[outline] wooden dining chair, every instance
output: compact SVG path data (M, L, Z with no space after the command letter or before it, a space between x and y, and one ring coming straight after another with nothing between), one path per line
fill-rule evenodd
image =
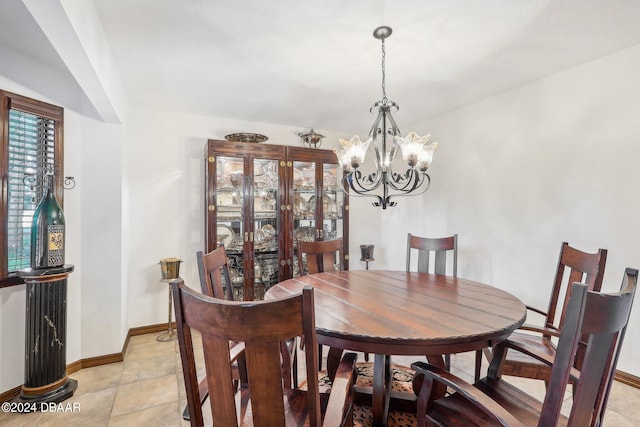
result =
M452 267L449 271L449 275L453 277L457 277L457 265L458 237L457 233L449 237L435 238L421 237L408 233L407 240L406 271L410 272L412 268L411 253L417 250L417 272L431 273L443 275L447 275L447 255L450 254ZM476 351L476 366L482 363L482 350ZM445 361L445 366L450 370L450 354L444 355ZM430 263L431 255L433 255L433 263ZM478 373L481 368L477 367Z
M300 294L268 301L248 301L238 302L208 297L185 286L182 278L171 282L175 302L177 330L192 426L203 426L203 416L199 398L192 342L192 330L198 331L202 338L208 388L216 391L215 399L210 399L213 425L222 426L250 425L279 426L334 426L351 425L353 421L352 402L356 355L350 352L343 357L333 380L330 394L320 393L316 368L318 360L313 288L307 285ZM301 336L307 347L305 354L307 383L307 390L286 388L282 380L280 342ZM228 348L228 342L244 342L249 387L240 389L237 396L232 384L232 373Z
M202 294L221 299L233 300L234 298L230 278L228 260L224 246L221 246L206 254L201 251L196 251L196 261L198 268L200 282ZM230 352L230 356L234 388L237 389L241 381L246 384L246 370L244 360L244 344L237 342L229 342ZM202 406L209 395L209 391L206 377L198 384L199 394L199 401ZM189 406L187 405L183 412L183 419L189 421L190 417Z
M638 270L626 268L620 292L611 294L589 291L587 284L576 283L572 285L564 316L564 326L558 334L557 352L552 359L547 354L525 344L508 339L494 347L494 355L487 376L472 386L448 372L423 362L411 364L416 373L414 377L414 390L417 395L418 425L475 426L537 426L541 427L561 425L574 427L601 426L619 354L628 322L638 279ZM525 352L551 368L550 383L542 403L501 378L506 354L512 351ZM573 366L581 343L585 349L582 370L578 372ZM433 383L445 384L452 392L443 397L435 396ZM565 399L565 392L571 380L578 382L572 399ZM562 404L571 404L568 416L561 414Z
M204 255L201 250L196 253L200 282L203 294L232 301L235 299L230 277L228 259L224 246L221 246L210 252ZM297 374L297 365L292 361L296 357L295 350L295 344L292 340L282 344L283 362L283 376L286 384L290 386L291 376L296 385L298 381Z
M458 238L457 233L450 237L434 238L420 237L409 233L407 239L406 272L411 271L411 254L413 250L417 250L417 272L421 272L447 275L447 254L450 254L452 259L452 268L449 272L450 276L457 277L457 266ZM434 255L433 269L431 268L430 261L430 255Z
M234 300L234 295L230 279L228 260L224 246L221 246L206 254L197 250L196 258L202 294L221 299ZM281 343L283 378L286 386L291 387L292 383L298 385L297 363L292 362L296 355L295 340ZM246 385L246 370L243 351L244 343L234 342L229 344L232 357L232 370L236 389L240 383ZM203 404L209 395L206 378L199 383L201 405ZM188 405L183 412L183 419L189 420Z
M553 358L555 352L555 345L551 337L563 328L565 317L565 309L571 295L570 283L581 282L586 284L589 290L599 292L602 286L607 254L607 249L600 249L595 253L587 253L570 246L567 242L562 242L561 249L547 312L527 305L527 309L544 317L543 325L525 324L509 338L513 341L518 341L537 348L539 352L544 352ZM519 352L508 352L502 368L503 375L507 375L542 380L548 385L551 371L546 365L527 355ZM580 347L575 368L580 369L583 351ZM491 360L491 352L486 350L487 359Z
M313 274L326 271L339 270L343 270L343 243L341 238L339 239L324 241L315 241L311 242L298 240L296 244L297 248L298 267L302 276L304 271L309 274Z

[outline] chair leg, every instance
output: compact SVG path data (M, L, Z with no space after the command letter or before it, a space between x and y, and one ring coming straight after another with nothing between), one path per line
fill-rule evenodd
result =
M477 350L476 352L475 363L474 382L477 382L480 378L481 368L482 364L483 352L482 350Z
M292 371L293 369L293 382L294 380L293 388L298 388L299 383L298 382L298 357L296 344L296 340L294 340L292 344L291 358L292 357L293 358L292 367L293 365Z
M183 420L188 421L190 421L190 418L188 405L185 405L185 408L182 415Z
M196 403L202 406L209 395L207 379L205 378L198 384L199 394L199 402ZM190 421L190 416L188 404L186 404L182 416L185 421Z
M445 362L445 366L447 371L450 371L451 366L450 355L451 354L447 354L445 355L444 356Z
M319 363L318 370L321 371L322 369L322 363L323 351L323 347L320 343L318 346L318 357Z

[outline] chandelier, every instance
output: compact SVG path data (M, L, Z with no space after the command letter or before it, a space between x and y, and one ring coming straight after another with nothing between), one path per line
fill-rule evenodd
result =
M352 195L375 197L373 205L385 209L389 206L396 206L396 201L390 201L392 197L423 194L428 188L431 181L427 171L432 161L434 151L437 147L437 142L428 143L430 134L421 137L413 131L403 137L391 113L399 109L398 105L387 98L385 83L385 39L391 35L392 29L386 25L375 29L372 36L381 41L382 61L382 98L371 107L370 112L377 111L377 115L366 140L362 141L357 134L349 140L339 139L342 149L333 149L344 172L342 180L342 188L349 188ZM363 172L361 167L371 146L375 153L373 172ZM392 164L399 149L406 166L402 166L403 171L394 171Z

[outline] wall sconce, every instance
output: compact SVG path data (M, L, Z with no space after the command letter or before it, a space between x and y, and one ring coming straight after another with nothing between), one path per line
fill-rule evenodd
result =
M301 137L303 146L311 148L318 148L322 145L322 140L325 136L317 133L312 129L307 133L297 133Z

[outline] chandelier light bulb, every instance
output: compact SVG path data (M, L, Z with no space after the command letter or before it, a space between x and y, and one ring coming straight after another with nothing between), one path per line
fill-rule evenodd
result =
M333 151L335 154L338 160L339 164L342 168L345 171L349 172L351 169L350 153L346 150L340 150L334 147Z
M432 161L434 153L438 145L438 142L434 142L430 144L425 146L424 146L421 152L419 157L418 166L419 170L423 172L428 169Z
M358 135L354 135L350 140L340 139L339 141L344 149L343 161L348 162L353 169L356 169L364 162L365 158L366 152L372 140L371 137L364 141L362 141ZM339 161L344 169L344 164L340 162L340 156Z
M415 132L411 132L404 137L396 136L395 141L400 147L402 151L403 161L404 159L411 168L417 165L421 157L426 143L428 142L431 135L427 134L421 137Z

